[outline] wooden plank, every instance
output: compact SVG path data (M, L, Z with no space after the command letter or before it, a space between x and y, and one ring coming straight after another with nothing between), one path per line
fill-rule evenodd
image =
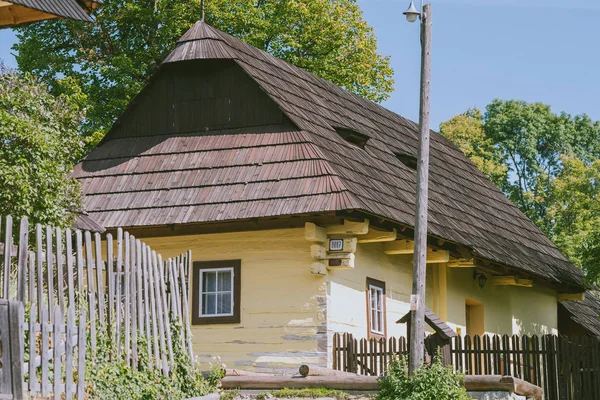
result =
M24 309L24 304L17 301L13 301L9 303L10 322L11 322L9 329L10 330L9 334L12 339L18 338L19 342L19 353L14 355L13 350L15 349L11 349L11 374L15 377L19 377L19 379L13 379L13 396L15 400L20 400L24 399L24 358L25 354L24 343L25 314ZM12 318L16 312L16 318ZM15 319L18 323L14 323Z
M47 397L49 392L49 381L48 377L49 373L49 359L48 355L49 343L49 325L48 310L47 305L42 304L41 307L40 319L41 335L41 393L42 397Z
M74 348L72 339L78 332L75 323L75 304L70 304L68 308L67 317L65 348L65 386L66 400L72 400L74 391L73 378Z
M37 273L37 296L36 303L40 312L40 317L42 314L42 305L44 301L43 286L44 288L43 277L43 264L44 258L42 253L43 249L43 237L42 228L41 224L36 224L36 245Z
M24 216L20 222L19 241L18 276L18 282L17 299L22 302L25 302L26 293L27 261L29 257L28 251L29 235L28 219ZM34 264L31 264L29 268L32 269ZM33 303L32 297L28 300Z
M180 264L180 272L182 288L183 314L183 328L185 332L187 347L190 357L190 359L193 359L193 351L191 339L190 313L189 306L189 294L187 285L188 277L185 270L189 270L189 266L191 263L192 258L192 254L191 250L188 250L185 260L185 263Z
M96 293L98 305L98 314L100 329L105 330L107 327L106 319L104 285L104 263L102 257L101 241L101 237L99 233L95 233L94 236L95 251L96 271Z
M142 257L142 263L141 268L143 285L144 301L144 328L146 337L147 349L147 354L149 361L151 358L153 353L152 344L152 335L150 327L150 316L149 293L149 279L148 264L149 260L148 247L144 242L141 247ZM151 361L148 362L151 364Z
M137 276L138 274L136 260L136 241L135 237L130 235L130 269L131 277L130 281L131 287L130 291L131 301L129 305L131 309L131 344L132 364L133 368L137 369L138 362L137 345L137 324L138 320L137 312L138 308L137 305L138 299Z
M116 291L116 312L115 335L117 347L117 360L121 361L121 327L122 301L123 301L122 297L123 267L123 230L118 227L117 234L117 254L116 269L117 271L115 293Z
M83 296L85 296L84 287L84 270L83 248L82 233L80 230L76 230L76 249L77 271L77 293L78 291L77 305L81 305L82 303Z
M64 261L63 249L62 240L62 231L59 227L55 228L56 244L56 255L57 277L57 291L58 303L60 307L61 311L64 317L65 311L65 279L63 267ZM67 257L70 258L70 253Z
M92 239L90 231L85 231L84 235L85 237L85 251L86 255L87 283L88 305L89 314L88 312L90 327L90 340L92 353L92 357L95 357L97 343L96 334L96 320L97 316L96 307L96 297L94 291L94 278L92 264L93 259L92 246Z
M157 264L157 256L155 251L153 251L148 247L147 251L149 252L149 262L148 266L149 270L150 298L152 329L152 338L154 350L154 356L157 368L160 366L160 358L161 350L159 350L159 338L158 331L159 333L157 310L158 305L156 300L157 296L156 288L157 284L155 278L155 267Z
M162 311L165 309L163 306L161 286L159 272L159 263L163 260L159 258L157 262L153 265L155 281L154 280L155 298L157 309L157 316L156 320L158 324L158 328L160 341L160 350L161 368L163 375L168 376L167 350L165 329L164 316L167 313ZM153 252L153 260L154 258L155 252Z
M37 385L37 377L35 361L37 355L36 351L37 347L36 323L37 315L37 305L32 303L30 310L29 329L28 333L29 339L29 383L29 392L33 395L38 393L36 389Z
M86 341L86 312L84 307L82 306L79 312L78 340L78 368L77 391L77 400L85 400L85 363Z
M54 400L62 400L61 392L62 360L62 354L60 350L62 339L62 327L64 324L63 315L60 306L57 305L54 310L53 343L53 388ZM70 338L66 337L65 342L70 340Z
M131 271L130 262L130 242L129 233L125 231L124 236L125 253L124 264L124 288L125 292L124 301L124 336L125 344L124 342L125 359L128 364L131 362L130 345L130 334L131 306L130 308L131 300L131 290L130 275Z
M10 281L11 259L11 251L4 251L4 273L3 296L4 299L10 299ZM5 232L5 238L4 245L5 249L12 249L12 218L10 215L6 217ZM0 226L2 219L0 216Z
M108 291L107 289L108 298L107 321L107 332L109 340L114 344L113 330L115 314L114 310L115 300L114 296L115 294L115 276L114 269L113 240L112 234L108 233L106 237L107 249L107 262L106 260L107 269Z
M51 226L46 226L46 257L47 281L48 313L50 322L53 323L54 321L54 314L53 309L55 304L54 293L54 285L53 244L53 235Z
M72 233L68 227L65 232L66 254L67 278L68 307L74 306L75 302L75 293L76 291L74 283L73 253L72 242Z
M158 257L158 261L160 270L159 277L159 285L161 292L161 297L163 309L162 317L164 320L164 329L166 338L168 353L169 360L170 364L168 365L173 365L174 361L170 323L166 294L165 271L165 266L161 256L159 253ZM169 372L167 367L167 374Z
M135 241L136 249L136 266L135 270L136 274L136 290L137 308L136 312L137 316L137 326L141 336L144 336L144 326L145 328L144 319L143 296L143 288L142 265L142 258L141 243L139 239Z

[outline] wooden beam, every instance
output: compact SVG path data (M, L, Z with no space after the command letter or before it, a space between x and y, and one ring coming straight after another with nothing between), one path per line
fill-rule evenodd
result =
M441 250L427 249L426 259L426 263L428 264L439 263L445 263L449 261L450 257L449 251L447 250Z
M410 240L397 240L392 242L386 242L384 245L384 253L389 255L414 254L414 241Z
M363 235L368 233L369 229L369 221L370 220L366 219L361 222L357 222L346 220L344 220L343 225L339 225L329 226L325 229L328 235L337 235L341 234L346 235Z
M26 23L44 20L57 18L57 16L22 6L12 4L1 8L0 9L0 27L14 26Z
M357 238L338 238L330 237L328 243L328 247L327 249L329 253L334 252L353 253L356 251L357 243Z
M381 231L373 229L370 229L368 233L358 239L358 243L365 243L388 242L394 242L397 238L397 231L395 228L391 231Z
M305 236L306 240L310 241L323 243L327 241L327 234L325 228L317 226L316 224L309 222L305 222Z
M490 278L492 284L498 286L508 286L529 287L533 287L533 281L528 279L521 279L514 276L499 276L495 277Z
M471 261L464 261L466 260L458 261L452 261L448 262L448 267L453 268L474 268L475 264L473 259L469 260Z
M585 292L581 293L559 293L558 296L558 301L581 301L585 300Z
M345 390L378 391L380 387L378 382L379 378L374 376L360 376L308 376L303 378L276 376L226 376L221 381L222 389L240 389L244 390L255 389L261 389L265 390L272 389L295 388L323 388Z

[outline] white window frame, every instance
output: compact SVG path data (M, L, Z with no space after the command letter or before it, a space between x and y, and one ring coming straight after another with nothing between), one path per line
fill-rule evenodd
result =
M383 287L371 284L369 284L369 306L370 326L369 328L371 333L379 335L385 335L385 308L384 299L385 293ZM373 308L373 290L380 296L379 303L382 309ZM378 318L376 321L373 317L373 311ZM378 303L376 298L375 304L377 308ZM374 325L380 325L377 327Z
M234 316L234 309L235 305L234 301L235 291L235 281L234 277L235 273L233 267L224 267L220 268L200 269L199 286L200 286L199 295L198 318L219 317L227 317ZM225 292L219 292L216 288L218 288L218 272L222 272L225 271L231 271L231 287L230 291L231 301L231 312L224 314L202 314L203 306L203 295L207 293L227 293ZM204 284L203 286L204 273L212 273L216 272L215 292L204 292L203 290Z

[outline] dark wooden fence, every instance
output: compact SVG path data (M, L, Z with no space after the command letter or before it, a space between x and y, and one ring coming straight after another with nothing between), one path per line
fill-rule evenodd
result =
M535 336L500 335L468 336L453 338L451 349L451 359L454 369L468 375L508 375L520 378L543 388L546 400L600 400L600 340L586 337L581 338L551 335ZM385 373L391 359L401 354L406 356L408 351L406 338L372 339L354 339L351 334L342 334L336 333L333 337L333 369L367 375L380 375Z

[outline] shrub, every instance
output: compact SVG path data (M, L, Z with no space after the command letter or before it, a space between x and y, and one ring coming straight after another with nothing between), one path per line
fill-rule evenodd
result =
M101 332L97 339L97 349L94 358L88 351L86 363L86 393L88 398L108 400L139 400L162 399L177 400L206 395L217 391L217 384L223 376L223 370L220 364L212 366L210 373L205 378L200 369L200 364L184 353L179 340L173 339L174 362L171 366L170 376L166 377L156 368L149 365L155 361L147 354L146 338L138 338L139 369L131 368L125 361L115 362L110 360L115 356L115 346ZM180 328L176 322L172 320L172 338L178 338Z
M381 390L378 395L378 400L468 400L469 398L464 387L464 375L454 373L451 366L446 367L441 363L441 358L438 354L431 366L425 366L420 369L411 377L408 373L406 361L403 357L392 360L387 376L380 378Z

